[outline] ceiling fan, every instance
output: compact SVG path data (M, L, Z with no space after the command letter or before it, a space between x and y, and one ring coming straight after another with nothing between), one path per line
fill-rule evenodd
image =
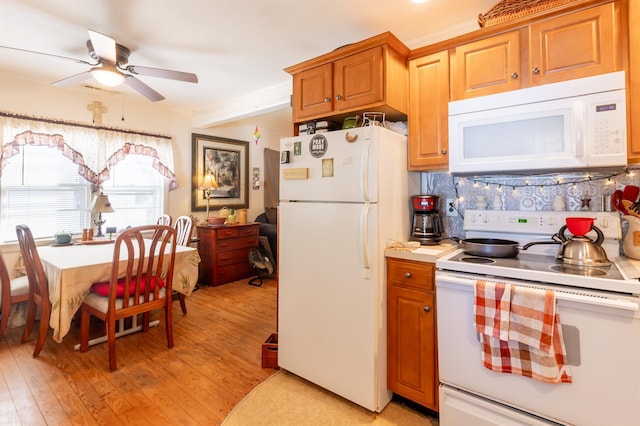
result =
M4 46L0 46L4 48L50 56L91 66L89 70L83 72L52 83L55 86L71 86L82 82L92 77L104 85L114 87L124 83L153 102L165 99L162 95L137 78L136 75L164 78L194 83L198 82L197 76L191 73L133 65L127 65L130 52L128 48L118 43L112 38L88 29L89 39L86 43L89 56L97 62L93 63L82 60L51 54Z

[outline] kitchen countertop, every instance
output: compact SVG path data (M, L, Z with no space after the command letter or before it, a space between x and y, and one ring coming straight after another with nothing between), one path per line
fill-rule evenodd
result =
M385 248L385 257L402 259L407 260L411 260L424 262L435 263L436 259L459 248L458 245L449 243L443 243L436 245L422 245L418 248L414 249L404 248Z

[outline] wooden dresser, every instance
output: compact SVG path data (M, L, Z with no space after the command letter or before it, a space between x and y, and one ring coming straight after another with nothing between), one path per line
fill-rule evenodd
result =
M205 285L215 286L251 276L255 273L249 262L248 257L251 248L259 246L259 223L247 223L214 227L204 226L197 227L199 241L198 246L198 251L201 258L198 282Z

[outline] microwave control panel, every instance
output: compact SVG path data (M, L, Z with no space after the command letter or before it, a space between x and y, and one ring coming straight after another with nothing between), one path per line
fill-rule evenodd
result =
M611 164L611 157L626 156L626 106L624 89L601 93L587 96L587 106L588 146L591 165Z

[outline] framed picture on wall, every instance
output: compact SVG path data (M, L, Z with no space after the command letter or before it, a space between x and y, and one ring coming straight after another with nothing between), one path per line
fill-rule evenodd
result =
M218 209L223 207L234 208L248 208L248 188L249 184L248 159L249 142L200 134L192 134L192 211L203 211L208 210L208 205L212 209Z

